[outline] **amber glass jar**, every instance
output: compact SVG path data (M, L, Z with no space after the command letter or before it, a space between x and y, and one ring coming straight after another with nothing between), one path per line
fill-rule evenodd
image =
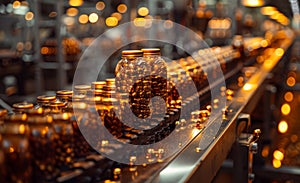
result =
M32 176L31 157L30 144L28 140L27 135L29 131L26 120L27 120L27 114L13 114L5 117L4 121L4 126L1 132L0 145L0 151L2 151L4 158L4 162L5 168L5 172L1 172L5 175L4 182L10 183L14 182L19 182L28 183L32 182Z
M62 170L70 168L74 162L74 138L73 140L74 134L72 124L70 120L71 114L69 113L57 113L59 114L54 114L52 115L53 119L53 125L56 136L56 140L55 141L56 145L55 150L56 151L55 156L57 168L61 169Z
M86 118L88 106L86 102L84 102L82 98L78 98L74 99L73 97L72 108L73 111L73 108L76 114L75 116L74 112L70 113L73 115L70 118L73 129L74 137L73 135L74 141L74 152L75 158L83 158L87 156L91 151L92 153L92 149L88 143L85 138L82 134L79 127L80 125L84 125Z
M70 97L72 97L73 93L73 91L71 90L60 90L56 92L56 98L60 101L66 103L68 102Z
M49 115L44 115L44 110L41 108L37 109L34 109L26 111L28 115L28 123L30 131L29 135L29 139L31 147L31 153L34 158L33 161L33 177L35 182L41 182L52 181L58 176L59 172L56 165L57 163L55 159L55 132L53 126L53 118Z
M43 109L43 112L48 113L50 112L50 109L49 104L56 101L56 96L52 96L43 95L39 96L37 98L37 104L34 108L36 109L41 108Z

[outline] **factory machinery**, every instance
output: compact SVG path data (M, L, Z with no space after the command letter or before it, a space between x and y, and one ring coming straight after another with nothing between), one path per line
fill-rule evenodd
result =
M233 40L232 45L197 50L193 55L168 62L161 69L166 69L167 76L155 77L147 76L135 81L130 90L122 88L121 72L116 69L116 78L108 78L102 81L96 81L87 85L74 85L73 90L65 90L57 91L55 96L38 96L36 104L28 103L17 103L13 105L13 111L0 110L1 137L0 143L0 182L165 182L211 182L229 153L233 145L237 143L241 144L240 153L244 153L246 167L238 169L236 181L241 182L251 181L253 177L251 166L252 156L257 149L257 140L261 131L247 132L251 122L249 114L252 112L264 89L264 84L270 73L282 70L284 57L292 43L294 34L288 29L282 29L272 33L268 31L264 37L243 38L237 35ZM112 140L108 139L106 134L92 133L105 127ZM148 50L134 52L136 57L144 57ZM165 108L160 111L162 100L150 101L154 96L163 99ZM112 161L109 157L120 156L121 161ZM134 154L129 148L143 146L143 150L135 149ZM159 57L158 49L152 49L150 55L155 52ZM131 53L126 50L123 54L123 59ZM134 78L127 78L125 84L131 82ZM126 76L131 77L130 73L124 72ZM149 115L156 109L157 114ZM129 115L130 111L125 110L131 110L135 115Z

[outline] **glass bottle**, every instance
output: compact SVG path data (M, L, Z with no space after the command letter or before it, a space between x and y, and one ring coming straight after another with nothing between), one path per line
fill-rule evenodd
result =
M26 120L27 120L27 114L14 114L5 117L4 121L4 126L1 132L0 145L0 151L3 151L5 170L4 174L5 174L4 182L11 183L19 182L28 183L32 182L31 178L32 173L30 144L27 137L29 131Z
M60 171L56 168L55 151L55 132L53 126L53 119L51 115L46 115L42 107L37 109L32 109L26 111L28 115L28 123L30 131L29 134L29 140L31 147L31 153L33 157L33 178L35 182L42 182L53 181L58 175Z
M115 70L116 78L116 90L121 93L129 93L130 102L130 106L133 112L137 117L142 118L147 118L150 114L150 109L148 106L151 96L151 87L150 72L151 68L149 64L144 60L143 56L143 52L140 50L124 50L122 53L122 58L117 65Z

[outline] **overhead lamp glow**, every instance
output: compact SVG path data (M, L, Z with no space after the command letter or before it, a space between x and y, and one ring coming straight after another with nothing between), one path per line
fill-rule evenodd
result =
M69 0L69 5L72 6L81 6L83 4L83 0Z
M118 4L117 11L120 13L125 13L127 10L127 6L124 4L120 4L119 6Z
M89 19L90 23L96 23L98 20L98 15L96 13L92 13L89 15Z
M101 11L102 10L105 8L105 3L101 1L100 1L96 3L96 9Z
M242 2L243 6L250 7L259 7L264 5L264 0L242 0Z
M149 13L149 9L146 7L140 7L138 10L138 14L141 16L147 16Z
M108 27L113 27L118 25L118 19L115 17L110 17L106 18L105 22Z
M276 8L272 6L266 6L261 8L261 13L264 15L272 15L278 12Z
M21 4L20 1L14 1L13 3L13 7L14 9L19 8Z
M286 103L281 106L281 111L283 115L288 115L290 113L291 109L290 105Z
M284 155L281 151L277 150L275 150L273 154L274 159L276 159L280 161L282 161L284 159Z
M83 14L79 16L78 21L82 24L86 24L89 20L89 16L85 14Z
M281 133L286 133L288 129L288 125L286 121L280 121L278 125L278 131Z
M119 12L115 12L111 14L111 16L117 18L119 22L122 18L122 14L118 13Z
M78 13L78 9L76 8L68 8L66 12L68 16L76 16Z
M34 17L34 16L33 12L27 12L25 15L25 20L29 21L33 19Z

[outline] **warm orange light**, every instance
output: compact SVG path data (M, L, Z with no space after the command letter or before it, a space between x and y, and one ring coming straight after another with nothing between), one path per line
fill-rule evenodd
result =
M261 152L262 156L263 157L265 158L268 157L269 153L269 148L270 150L269 146L264 146L262 150L262 154Z
M100 11L104 9L105 7L105 3L101 1L100 1L96 3L96 9Z
M135 18L134 21L134 25L138 27L144 27L146 25L146 21L145 18Z
M272 164L274 168L280 168L281 166L281 161L276 159L273 159Z
M69 0L69 5L72 6L81 6L83 4L83 0Z
M171 29L173 26L173 22L171 20L167 20L163 22L165 23L163 24L166 29Z
M275 55L277 56L281 56L279 57L283 56L284 52L285 51L281 48L277 48L275 51Z
M85 14L81 14L83 15L80 15L78 19L81 24L86 24L88 22L89 18L89 16Z
M289 76L291 77L288 77L286 82L288 86L292 87L293 86L296 84L296 81L294 77L293 76Z
M275 159L281 161L284 159L284 155L281 151L277 150L276 149L273 153L274 160Z
M120 13L125 13L127 10L127 6L124 4L120 4L119 6L118 4L117 11Z
M293 100L294 97L292 92L286 92L284 95L284 99L288 102L294 101Z
M9 150L10 153L13 153L15 151L13 147L10 147Z
M278 131L281 133L286 133L288 129L288 125L286 121L280 121L278 125Z
M76 8L68 8L66 12L67 15L70 16L76 16L78 13L78 9Z
M112 27L118 25L118 19L115 17L110 17L106 18L105 22L107 26Z
M119 22L122 18L122 14L118 13L119 12L115 12L111 14L111 16L117 18L117 19Z
M20 1L14 1L13 4L13 8L15 9L20 7L21 5Z
M138 14L141 16L147 16L149 13L149 9L146 7L142 7L138 9Z
M27 12L25 15L25 20L27 20L28 21L33 19L34 17L34 16L33 12Z
M48 54L49 50L49 48L47 47L42 47L41 50L41 54L44 55Z
M253 85L249 83L246 83L243 88L243 90L248 91L253 89Z
M198 135L200 131L199 129L195 128L193 128L192 133L192 138L196 137Z
M25 130L25 125L23 124L22 123L19 127L19 132L20 134L24 134Z
M261 8L261 13L264 15L271 15L277 12L277 9L275 7L271 6L266 6Z
M262 48L263 47L267 47L269 45L267 40L262 40L261 43Z
M98 15L96 13L92 13L89 15L89 19L90 23L96 23L98 20Z
M259 7L264 5L264 0L242 0L242 4L247 7Z
M291 109L289 104L286 103L281 106L281 111L283 115L288 115L290 113Z

